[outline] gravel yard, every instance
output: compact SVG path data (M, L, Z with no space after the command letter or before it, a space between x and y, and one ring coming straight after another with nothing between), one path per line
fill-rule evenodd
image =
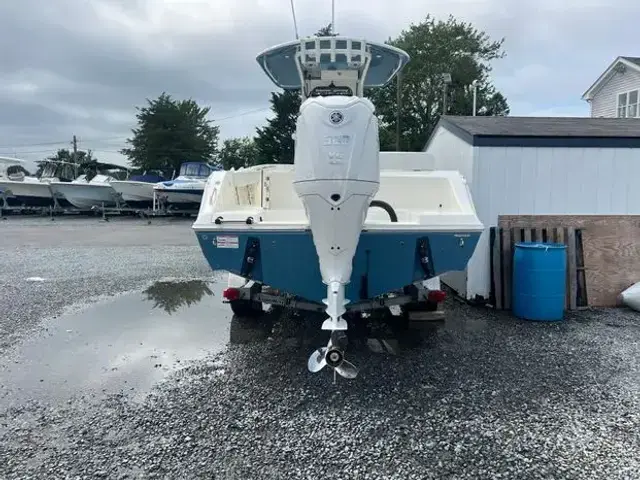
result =
M301 328L288 317L276 319L269 339L259 335L250 343L232 343L222 351L214 339L228 334L230 314L218 305L220 283L207 266L187 221L114 220L105 224L95 219L11 219L0 222L0 364L8 366L27 351L26 340L37 336L46 345L45 328L53 328L74 310L85 310L86 322L106 320L90 314L92 308L109 309L114 295L143 290L157 280L166 277L210 280L211 288L211 351L195 358L186 358L140 397L117 391L90 397L80 390L67 398L32 398L10 406L0 403L0 479L146 478L191 479L351 478L358 479L638 479L640 470L640 314L625 310L586 311L570 315L565 322L551 325L523 322L506 315L447 301L446 325L397 339L395 354L377 353L364 347L348 352L348 358L361 369L355 381L338 378L336 385L327 369L316 375L308 374L305 361L316 346L316 322ZM0 368L0 381L7 382L7 374ZM62 347L57 355L70 354Z

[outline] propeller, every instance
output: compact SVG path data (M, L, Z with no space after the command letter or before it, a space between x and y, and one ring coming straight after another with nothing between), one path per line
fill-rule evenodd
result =
M344 344L346 340L346 335L342 334L344 339L339 336L340 332L334 330L331 334L330 338L326 347L322 347L315 350L308 359L308 370L313 373L318 372L328 365L334 370L334 382L335 384L336 373L345 378L354 379L358 374L358 368L344 358Z

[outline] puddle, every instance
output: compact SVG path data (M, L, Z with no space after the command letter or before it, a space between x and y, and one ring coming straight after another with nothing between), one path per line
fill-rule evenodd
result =
M45 333L26 340L17 346L16 353L7 360L0 370L0 405L19 403L29 400L58 401L77 395L96 397L106 393L127 393L134 397L146 394L152 386L173 370L213 352L221 350L229 340L229 325L232 315L229 307L221 302L222 284L193 280L185 281L157 282L142 292L127 293L74 314L64 315L54 320Z
M21 342L0 368L0 407L23 404L28 401L63 402L73 397L100 398L106 394L123 393L135 400L143 399L155 384L167 377L169 373L223 349L227 343L240 344L270 341L283 342L286 347L310 352L327 343L328 334L320 329L321 320L315 322L307 316L294 318L290 321L279 321L276 313L269 313L259 320L234 318L231 309L220 300L225 283L190 281L160 281L141 292L132 292L113 297L85 309L63 315L52 321L46 332ZM364 327L350 330L350 349L367 351L385 355L397 355L412 349L424 347L434 340L432 328L427 326L429 333L413 328L400 332L390 324L367 321ZM272 330L275 321L280 324L279 331Z

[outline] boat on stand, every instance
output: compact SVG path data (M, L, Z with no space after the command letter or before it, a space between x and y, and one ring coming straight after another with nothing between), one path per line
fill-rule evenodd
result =
M6 195L6 187L3 187L4 182L10 180L10 178L12 167L23 166L24 161L13 157L8 157L0 156L0 208L6 208L9 206L7 202Z
M0 178L0 189L6 192L5 197L9 207L20 208L48 208L63 208L69 206L65 199L56 197L50 187L50 182L69 182L76 178L79 165L75 163L55 160L45 160L40 163L42 170L40 177L27 176L23 174L13 175L4 179Z
M172 180L158 183L154 185L155 199L154 206L154 210L197 211L200 206L206 182L210 175L219 168L204 162L186 162L181 165L178 176Z
M357 38L332 36L305 38L267 49L256 58L265 73L280 88L301 90L302 102L297 120L294 165L263 165L232 171L213 172L206 183L200 209L193 227L204 255L212 269L230 271L229 284L223 296L237 315L261 314L263 303L287 306L294 309L325 312L326 318L321 328L328 333L328 342L311 353L306 368L316 373L328 365L335 374L354 379L359 369L346 358L347 330L361 320L362 314L397 305L405 312L419 310L430 311L443 299L443 292L433 287L432 280L447 272L465 270L483 229L464 178L456 171L381 169L378 124L373 103L363 96L366 89L386 86L410 60L408 54L398 48Z
M82 165L81 169L92 168L96 168L96 174L89 179L86 173L82 175L70 182L51 181L49 185L52 191L55 195L66 200L75 208L82 211L87 211L94 210L98 208L112 208L118 206L118 196L114 188L110 185L110 181L123 180L129 177L129 169L120 165L97 162L91 162L90 164Z
M158 172L146 172L141 175L135 175L127 180L115 180L110 182L110 184L120 198L122 204L134 209L149 209L153 208L154 202L154 188L155 184L168 180Z

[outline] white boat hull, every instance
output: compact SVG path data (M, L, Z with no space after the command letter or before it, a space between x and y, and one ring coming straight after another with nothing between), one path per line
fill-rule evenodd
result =
M182 189L178 191L156 189L156 194L158 199L164 201L168 206L187 209L195 209L199 208L201 202L204 189L189 189L192 191L186 191Z
M82 210L89 210L95 207L112 207L116 205L116 200L117 196L115 190L108 184L75 183L71 182L66 183L60 182L52 182L50 185L52 190L56 194L63 196L68 202L76 208Z
M344 293L349 300L371 299L383 294L399 290L415 282L453 271L464 271L484 228L477 217L469 189L463 177L456 171L407 171L381 170L379 190L374 199L390 206L390 211L375 205L368 209L352 265L351 280ZM310 223L303 205L294 188L294 165L264 165L236 171L217 172L208 179L198 216L193 226L204 255L214 270L224 270L242 276L244 254L250 242L257 240L262 253L258 255L260 276L256 281L307 300L321 303L327 296L327 287L322 278Z
M133 208L147 208L153 206L154 190L154 183L134 181L113 181L109 184L127 205Z
M0 181L0 190L4 192L9 206L40 206L45 207L54 205L53 195L47 182L33 181L15 181L8 180L4 181Z

